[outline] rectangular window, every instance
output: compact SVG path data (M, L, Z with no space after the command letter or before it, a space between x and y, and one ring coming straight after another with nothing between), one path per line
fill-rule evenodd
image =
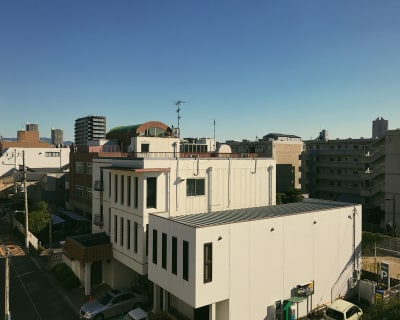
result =
M204 244L204 283L207 283L212 281L212 243L208 243Z
M127 179L127 206L131 206L131 176L128 176Z
M59 152L45 152L45 157L60 157L61 153Z
M138 208L138 186L139 184L138 177L135 177L134 194L134 207L137 208Z
M75 187L75 195L77 199L81 199L83 198L84 188L83 186L77 185Z
M87 200L91 200L92 198L92 188L87 188L86 192L86 196Z
M75 173L83 173L83 162L76 162L75 165Z
M114 176L114 202L117 202L118 200L118 176L116 173Z
M138 251L138 223L136 222L134 222L134 252L137 253Z
M120 246L124 246L124 218L122 217L120 217Z
M167 235L166 233L162 233L162 268L165 269L167 268Z
M176 237L172 237L172 262L171 266L172 272L173 274L177 275L177 242L177 238Z
M150 152L149 151L149 144L142 143L141 146L141 152L146 153Z
M158 233L156 229L153 229L153 241L152 260L153 264L157 264L157 241Z
M182 268L183 266L182 272L183 272L182 276L184 280L188 281L189 279L189 244L187 241L183 241L183 263Z
M112 175L111 177L111 172L109 172L108 177L108 183L109 181L108 185L109 191L108 189L109 193L109 198L111 198L111 193L112 195L111 190L111 186L112 184L111 179Z
M146 207L149 208L156 208L156 196L157 182L156 177L148 177L147 180L147 196Z
M114 219L114 243L117 243L118 237L117 238L118 231L117 233L118 229L118 218L115 214Z
M187 179L186 186L186 190L187 196L196 196L205 195L205 180L204 178L200 178L198 179Z
M91 175L92 175L93 164L91 162L87 162L89 163L86 163L86 174Z
M128 218L127 220L127 249L130 250L131 246L131 222Z
M121 197L121 203L123 206L124 202L124 194L125 190L124 186L125 180L124 182L124 177L125 176L121 175L121 183L120 181L121 189L121 193L120 191Z
M111 208L109 208L108 213L108 235L112 234L111 233Z
M149 234L149 226L150 225L146 224L146 247L145 249L146 253L146 257L148 257L148 250Z

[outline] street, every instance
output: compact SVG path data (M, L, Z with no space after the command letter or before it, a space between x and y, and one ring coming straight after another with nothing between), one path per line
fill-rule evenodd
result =
M0 238L3 249L0 253L0 295L1 299L0 304L1 316L1 320L4 318L5 296L5 259L3 255L5 244L9 249L11 255L9 261L9 309L13 320L24 320L28 319L37 320L46 320L50 319L55 320L67 320L79 318L78 311L67 300L59 286L53 284L50 274L42 271L37 257L29 256L16 244L10 243L13 238L4 239L4 233L0 233ZM0 224L5 223L0 220Z

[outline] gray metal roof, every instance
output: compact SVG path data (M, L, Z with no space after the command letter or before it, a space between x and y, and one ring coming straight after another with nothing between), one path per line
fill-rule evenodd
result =
M304 199L304 201L295 203L277 205L273 206L267 206L238 209L220 211L216 212L186 215L171 217L170 220L186 225L197 228L225 224L278 217L300 214L308 212L315 212L334 209L342 207L347 207L354 206L354 204L348 203L316 199Z

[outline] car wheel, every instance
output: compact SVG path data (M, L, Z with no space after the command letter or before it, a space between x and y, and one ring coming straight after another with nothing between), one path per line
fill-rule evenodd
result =
M102 314L98 314L100 315L96 315L94 319L95 320L104 320L104 315Z

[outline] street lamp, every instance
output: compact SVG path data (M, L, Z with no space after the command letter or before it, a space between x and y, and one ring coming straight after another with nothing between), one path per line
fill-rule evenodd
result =
M388 201L392 201L392 218L393 222L392 229L392 233L393 237L396 237L396 229L395 212L395 194L392 194L392 198L387 198L384 200Z

